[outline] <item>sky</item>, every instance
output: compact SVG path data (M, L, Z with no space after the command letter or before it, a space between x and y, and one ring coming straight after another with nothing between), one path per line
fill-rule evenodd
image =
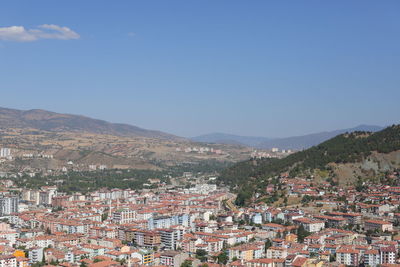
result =
M25 110L38 108L63 113L80 114L113 122L129 123L143 128L160 130L186 137L215 132L268 137L283 137L351 127L361 124L388 125L400 122L400 1L337 0L329 1L202 0L198 1L152 0L140 1L122 0L118 1L92 0L41 0L35 1L3 0L0 9L0 106Z

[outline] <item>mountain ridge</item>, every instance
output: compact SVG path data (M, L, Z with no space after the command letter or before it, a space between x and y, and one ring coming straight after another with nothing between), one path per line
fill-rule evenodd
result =
M136 126L122 123L112 123L104 120L96 119L81 115L68 114L58 113L41 109L22 110L0 107L0 129L15 128L30 128L40 130L53 132L62 131L78 131L99 134L106 134L120 136L145 137L171 140L175 140L179 139L184 140L184 138L160 131L144 129Z
M252 136L245 136L230 134L222 133L214 132L216 133L212 133L201 135L194 137L190 138L192 141L208 143L232 144L236 144L248 146L256 146L260 143L268 140L271 139L266 137Z
M232 144L237 144L262 149L270 149L275 147L281 149L287 149L298 150L305 149L321 143L342 133L358 131L369 131L374 132L384 129L380 126L362 124L355 127L330 131L326 131L315 133L290 137L276 138L253 136L245 136L222 133L214 133L206 134L190 138L193 141L209 143Z

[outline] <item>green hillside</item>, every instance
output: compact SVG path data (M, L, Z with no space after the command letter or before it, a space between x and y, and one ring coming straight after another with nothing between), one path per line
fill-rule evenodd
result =
M265 178L274 177L284 172L289 171L291 175L299 175L304 174L311 170L318 169L324 170L328 168L327 163L350 163L359 162L366 158L374 151L381 153L388 153L394 151L400 150L400 125L394 125L376 133L364 132L355 132L342 134L309 149L295 153L283 159L272 159L250 160L239 163L223 171L219 177L218 182L232 187L238 192L247 192L247 196L251 194L264 186Z

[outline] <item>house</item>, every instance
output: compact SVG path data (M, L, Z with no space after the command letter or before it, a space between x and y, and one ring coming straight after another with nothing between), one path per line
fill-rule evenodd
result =
M104 260L106 261L102 261L89 264L88 267L114 267L121 266L120 263L117 262L112 260Z
M161 265L171 266L176 267L180 267L181 265L189 256L187 253L183 253L178 251L174 251L170 250L172 251L165 251L161 253L160 257L160 261Z
M82 246L82 250L86 252L91 256L89 257L101 256L99 255L104 255L105 249L104 247L92 244L86 244Z
M286 227L282 225L274 223L267 223L262 225L262 229L267 231L273 233L270 237L275 237L277 233L283 233L286 229Z
M371 230L373 231L378 230L383 232L387 231L389 232L393 231L393 224L389 222L381 220L366 220L364 223L364 227L365 231Z
M29 259L24 257L16 257L17 265L17 267L29 267L30 265L29 263Z
M306 231L313 233L314 232L318 232L325 228L325 222L320 220L315 220L308 218L302 217L304 218L298 218L293 220L294 223L300 225L302 225Z
M144 230L138 230L135 232L134 239L136 244L140 246L149 247L159 247L161 244L161 235L160 233L156 231Z
M295 258L291 265L287 266L294 267L304 267L306 265L307 259L308 258L301 256L299 256Z
M255 224L262 224L262 215L259 213L255 213L257 214L254 214L252 218L252 222Z
M286 258L288 254L287 252L287 248L281 247L276 247L270 246L272 247L268 248L266 254L267 258L278 259L284 259Z
M362 214L358 213L353 213L335 212L328 212L327 215L332 216L336 216L346 218L348 222L348 224L357 225L362 223Z
M204 238L204 243L207 245L206 250L207 252L212 253L218 252L222 250L223 246L223 240L215 238L206 238L205 240Z
M11 255L0 255L0 266L3 267L17 267L17 260L15 256Z
M295 234L287 234L285 237L285 241L289 243L297 243L298 241L298 236Z
M135 250L132 252L131 253L131 258L136 258L140 260L140 262L138 262L142 265L153 265L154 259L154 253L152 250L146 249L138 249L140 250Z
M238 259L247 261L258 258L262 258L264 250L264 244L262 241L263 244L255 244L257 243L249 244L244 244L229 248L228 251L228 255L230 260L236 258Z
M343 227L348 223L347 219L343 218L344 217L335 216L317 215L318 216L314 216L314 218L324 221L327 227L334 228L339 228Z
M284 259L279 259L263 258L259 258L261 259L256 259L250 260L245 263L246 265L246 267L283 267L284 265Z

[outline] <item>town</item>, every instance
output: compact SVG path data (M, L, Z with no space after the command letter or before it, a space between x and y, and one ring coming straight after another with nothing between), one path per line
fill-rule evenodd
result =
M385 185L362 184L368 190L352 187L345 188L335 187L328 183L313 185L311 181L303 178L291 178L286 175L281 177L281 183L268 186L265 190L272 194L278 187L286 189L289 200L278 206L272 206L260 203L245 207L235 205L235 196L227 188L211 183L197 183L188 188L158 183L156 188L139 190L103 189L86 194L76 193L69 195L58 191L57 186L45 186L38 189L17 188L9 179L0 180L3 186L0 199L1 207L0 243L2 250L0 265L10 267L41 266L88 266L93 267L116 266L239 266L253 267L318 266L394 266L399 260L400 187ZM399 180L399 172L387 174L389 180ZM301 200L294 204L293 199Z

